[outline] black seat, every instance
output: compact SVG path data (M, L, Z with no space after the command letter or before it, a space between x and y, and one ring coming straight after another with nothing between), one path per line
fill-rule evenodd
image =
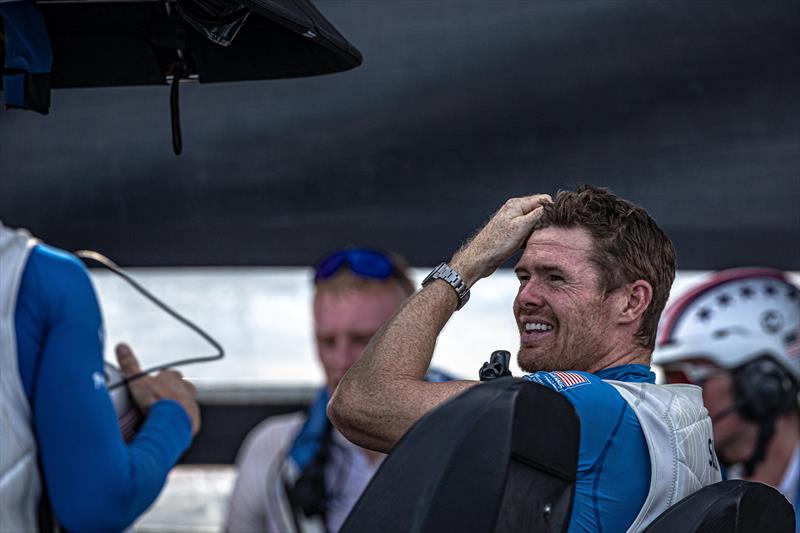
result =
M672 533L676 531L688 533L744 533L748 532L767 533L795 533L795 513L793 507L783 495L774 488L761 483L739 480L727 480L706 487L679 502L665 511L646 529L644 533Z
M427 414L403 437L383 463L342 527L342 533L374 532L431 533L444 531L473 532L516 532L520 531L565 532L571 515L579 445L579 420L570 402L557 393L537 384L513 378L501 378L474 387Z
M513 378L500 378L472 388L426 415L403 437L383 463L343 525L341 532L434 533L442 531L475 532L565 532L570 520L576 474L579 440L579 420L571 404L562 396L540 385ZM738 480L728 480L708 486L675 504L648 526L645 533L795 533L794 507L777 490L764 484Z

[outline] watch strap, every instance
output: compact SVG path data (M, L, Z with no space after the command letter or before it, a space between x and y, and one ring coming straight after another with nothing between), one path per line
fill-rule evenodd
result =
M440 279L448 283L454 290L458 298L458 304L456 310L460 309L468 302L470 295L470 290L459 274L445 262L441 262L426 278L422 283L423 287L435 279Z

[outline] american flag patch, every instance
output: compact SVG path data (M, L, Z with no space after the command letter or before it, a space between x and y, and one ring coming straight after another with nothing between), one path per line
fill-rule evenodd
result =
M591 383L589 379L580 374L574 372L554 371L541 371L534 374L524 376L525 379L548 387L558 392L568 388Z
M574 373L557 371L550 372L556 378L561 381L564 387L570 387L589 382L585 377L579 374Z

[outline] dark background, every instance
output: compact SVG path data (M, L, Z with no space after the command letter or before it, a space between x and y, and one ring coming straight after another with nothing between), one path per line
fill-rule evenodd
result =
M54 90L50 116L21 111L0 111L0 216L7 225L28 227L36 236L65 249L95 248L125 265L299 265L311 263L326 250L349 242L394 249L407 255L415 265L430 265L444 259L508 197L568 188L584 181L608 187L647 208L676 242L680 269L708 269L753 264L800 270L800 2L584 2L381 0L315 0L315 5L364 56L364 65L349 72L307 79L182 86L183 156L171 154L168 87Z

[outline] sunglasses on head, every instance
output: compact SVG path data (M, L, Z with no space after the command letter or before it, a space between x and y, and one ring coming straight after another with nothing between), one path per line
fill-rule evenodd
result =
M356 274L368 278L383 280L388 278L394 274L396 268L390 257L380 251L362 248L349 248L331 253L319 262L315 272L314 283L328 279L338 272L342 267L346 266Z

